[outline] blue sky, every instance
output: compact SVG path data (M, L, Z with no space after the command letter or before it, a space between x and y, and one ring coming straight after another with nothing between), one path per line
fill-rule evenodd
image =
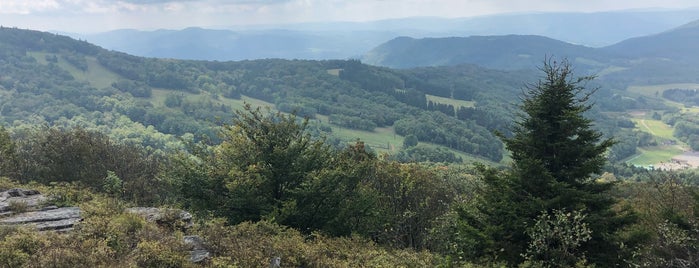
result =
M0 26L87 33L126 28L139 29L179 29L194 26L214 28L223 28L231 26L333 21L363 21L420 16L455 17L468 17L503 13L524 12L544 12L565 11L588 12L634 9L656 9L661 8L672 9L692 7L699 7L699 3L693 0L495 0L287 0L94 0L0 0Z

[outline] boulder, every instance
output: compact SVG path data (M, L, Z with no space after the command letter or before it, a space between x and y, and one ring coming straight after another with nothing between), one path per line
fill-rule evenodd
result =
M191 235L189 236L184 236L184 244L191 246L190 257L190 261L194 263L198 263L204 261L210 257L210 252L205 248L203 239L199 236L195 235Z
M127 212L139 215L148 221L153 222L160 224L165 224L177 226L184 229L187 229L193 226L192 215L188 212L183 210L177 209L166 208L144 207L134 207L132 208L127 208L126 210Z

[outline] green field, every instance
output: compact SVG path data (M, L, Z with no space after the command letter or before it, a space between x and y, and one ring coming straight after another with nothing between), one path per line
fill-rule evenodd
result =
M451 105L458 109L458 107L475 107L475 101L469 101L459 100L451 98L448 98L431 95L426 94L427 100L430 101L437 103L446 104Z
M360 139L372 148L378 151L383 152L394 153L402 148L403 141L403 137L396 134L392 127L377 128L373 131L367 131L345 128L334 125L332 125L333 135L344 141L351 142ZM316 120L323 123L328 123L328 116L320 115L316 115Z
M659 120L646 119L638 118L633 118L632 120L636 124L636 128L641 131L646 132L658 137L666 139L674 139L673 135L674 129L670 126Z
M327 73L332 75L339 76L339 74L342 69L329 69L328 68Z
M167 95L172 94L182 95L186 100L195 100L203 98L210 98L213 103L220 104L230 105L235 110L239 110L243 109L245 103L249 103L252 107L267 107L274 108L274 104L257 99L251 98L243 95L240 99L231 99L220 96L215 96L208 92L203 91L197 94L193 93L169 90L169 89L154 88L152 91L151 103L155 106L165 106L164 102Z
M629 86L626 91L640 94L651 97L662 96L663 91L668 89L679 88L699 88L699 84L693 83L676 83L674 84L662 84L658 85L636 86Z
M625 162L637 166L645 166L657 164L661 162L666 162L670 161L673 157L683 153L683 151L680 147L675 145L669 146L658 146L652 147L638 148L640 153L637 155L632 157Z
M87 71L83 71L76 68L76 67L62 59L60 55L58 55L58 66L62 69L68 71L76 80L89 82L94 88L103 88L111 86L111 84L117 81L120 77L119 75L105 68L93 57L85 57L88 67ZM30 52L29 54L42 64L48 64L45 58L48 55L56 55L52 53L40 52Z

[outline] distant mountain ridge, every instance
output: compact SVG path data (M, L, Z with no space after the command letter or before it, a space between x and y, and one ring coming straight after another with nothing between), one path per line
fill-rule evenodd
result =
M82 39L106 48L140 56L166 58L222 61L271 58L296 59L339 59L356 58L379 45L399 36L410 36L414 38L462 36L521 35L533 35L544 36L569 43L595 47L609 45L629 38L651 34L675 27L695 18L699 9L678 10L597 12L593 13L542 13L504 14L464 18L417 17L363 22L332 22L236 27L217 30L213 29L191 28L179 30L157 30L153 31L119 30L96 34L67 34L73 37Z
M694 62L699 60L699 50L696 45L699 44L699 20L695 20L676 28L656 34L628 39L613 45L601 49L602 50L627 57L652 57L667 58L683 62Z
M393 68L410 68L422 66L439 66L465 64L474 64L490 68L509 70L518 69L532 69L540 65L544 57L568 58L573 61L577 70L591 74L601 74L606 79L617 82L621 85L640 83L646 84L676 82L694 82L698 80L696 74L699 70L699 54L696 47L699 42L699 20L688 23L660 33L629 39L607 47L594 48L576 45L541 36L510 35L504 36L482 36L416 39L403 37L394 39L379 46L365 54L361 59L364 63Z
M364 55L361 60L369 64L398 68L409 68L423 66L431 66L454 65L468 63L496 69L528 69L539 64L547 56L572 58L585 57L595 59L603 58L592 48L572 44L542 36L522 35L506 35L504 36L482 36L416 39L407 37L400 37L383 44Z

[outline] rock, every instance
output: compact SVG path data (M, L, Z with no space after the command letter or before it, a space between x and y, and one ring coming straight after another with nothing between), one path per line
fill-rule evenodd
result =
M74 225L82 220L80 217L80 209L77 207L65 207L61 208L57 208L48 210L34 211L19 213L0 219L0 224L7 225L15 225L32 226L41 231L55 230L56 231L68 231L72 229Z
M24 203L23 206L26 206L27 209L35 208L39 206L46 201L46 197L45 197L36 190L31 190L15 188L0 192L0 215L4 215L11 214L12 206L16 203Z
M189 236L184 236L184 243L191 246L190 257L190 261L194 263L198 263L204 261L210 257L210 252L204 247L204 243L203 239L199 236L195 235Z
M126 211L132 213L139 215L148 221L155 222L159 224L173 224L182 228L187 229L193 226L192 215L188 212L183 210L175 209L164 208L144 207L135 207L131 208L127 208Z
M53 206L41 207L47 199L46 197L36 190L31 190L16 188L0 192L0 221L0 225L9 225L30 226L42 231L47 231L51 230L60 231L67 231L72 229L74 225L82 220L80 217L80 209L77 207L66 207L60 208Z

